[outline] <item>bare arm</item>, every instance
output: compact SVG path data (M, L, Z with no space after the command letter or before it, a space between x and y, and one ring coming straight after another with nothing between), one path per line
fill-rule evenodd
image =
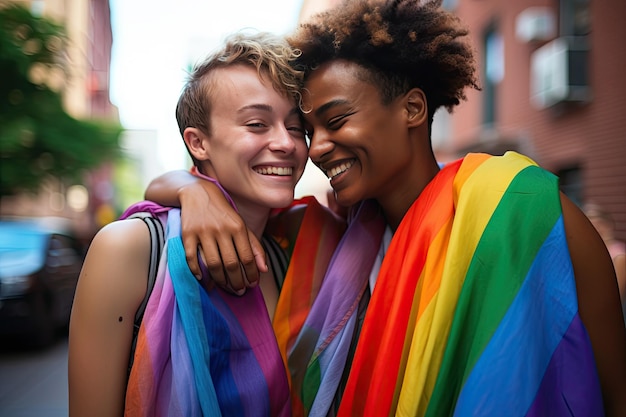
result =
M165 206L180 207L179 191L186 186L188 186L201 181L202 180L194 176L187 171L183 170L174 170L166 173L152 180L145 191L144 199L153 201Z
M626 343L626 329L624 325L616 277L609 254L604 243L586 216L568 199L562 195L561 199L568 245L573 264L579 303L580 315L590 337L599 374L607 416L626 416Z
M145 194L145 198L167 206L181 206L181 223L183 243L189 268L196 277L202 277L198 260L198 248L201 253L213 280L221 287L227 289L231 288L238 293L242 293L246 288L257 284L261 272L267 272L265 253L259 241L246 226L243 220L231 206L218 187L185 171L173 171L160 176L151 182Z
M150 247L149 232L142 220L125 220L110 224L97 233L91 244L82 269L75 295L70 323L68 365L69 399L69 417L94 416L110 417L123 415L127 376L135 314L146 293Z

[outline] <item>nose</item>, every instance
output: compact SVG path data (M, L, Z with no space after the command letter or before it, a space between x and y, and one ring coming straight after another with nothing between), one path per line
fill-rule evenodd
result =
M334 144L329 134L323 129L315 129L310 139L309 154L310 159L316 164L318 164L324 161L326 155L328 155L334 148Z
M276 129L275 133L272 137L269 144L269 149L273 151L283 152L289 154L294 152L296 148L296 138L289 132L285 126Z

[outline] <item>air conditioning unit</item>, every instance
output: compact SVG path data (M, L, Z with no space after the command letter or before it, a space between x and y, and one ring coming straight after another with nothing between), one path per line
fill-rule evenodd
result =
M586 37L560 37L537 49L531 56L531 92L530 96L531 102L536 108L541 109L547 108L563 102L585 102L590 100L591 92L588 82L588 55L589 49Z

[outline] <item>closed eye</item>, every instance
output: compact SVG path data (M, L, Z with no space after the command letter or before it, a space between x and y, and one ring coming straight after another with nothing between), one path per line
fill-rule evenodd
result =
M303 136L305 133L305 129L301 126L290 126L292 127L287 127L287 130L301 133Z
M347 117L355 113L349 113L331 119L328 121L328 125L329 129L337 130L338 129L346 122Z

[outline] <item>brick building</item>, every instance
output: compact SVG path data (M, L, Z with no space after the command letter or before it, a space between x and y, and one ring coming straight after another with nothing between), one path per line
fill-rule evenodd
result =
M508 150L515 150L530 156L541 165L559 176L563 191L575 202L595 201L609 211L615 220L618 238L626 241L626 80L622 74L626 67L625 26L626 4L623 0L521 0L517 1L493 0L444 0L444 6L458 15L470 29L470 39L477 53L481 91L468 91L468 98L450 115L443 110L437 113L433 131L433 142L437 158L443 161L454 159L468 152L488 152L500 154ZM300 20L305 20L311 13L336 4L337 0L304 0Z
M614 217L619 239L626 239L626 88L623 72L626 67L626 50L622 45L626 32L622 19L626 14L626 2L619 0L521 0L514 2L495 0L459 0L449 5L469 27L479 62L482 91L469 93L468 98L451 117L450 132L436 140L437 153L443 158L462 154L468 151L486 151L498 153L511 149L527 154L544 167L559 175L563 191L576 202L593 201L605 207Z

